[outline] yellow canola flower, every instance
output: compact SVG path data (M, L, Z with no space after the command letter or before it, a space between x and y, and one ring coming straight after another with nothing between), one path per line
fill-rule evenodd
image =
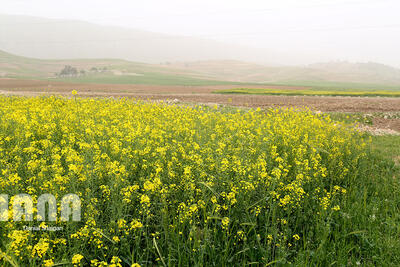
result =
M46 267L50 267L54 265L54 261L51 259L47 260L44 261L44 266Z
M79 254L75 254L72 258L72 264L75 265L79 265L81 261L84 257L83 256Z
M221 225L223 229L227 230L229 226L230 220L228 217L223 217L221 223L223 225Z
M82 201L82 221L64 228L66 239L53 242L47 233L33 233L19 230L11 223L2 224L0 239L8 241L9 254L24 266L30 263L25 260L34 256L44 264L52 264L48 257L79 241L94 252L84 260L81 254L56 255L52 260L57 262L65 256L71 258L74 265L83 265L98 259L96 264L123 264L116 258L110 263L113 255L124 255L123 246L139 252L141 244L153 244L148 233L163 232L166 225L171 233L165 233L165 238L177 235L185 242L191 238L200 246L209 234L223 229L225 234L237 235L236 241L245 239L249 234L245 227L255 222L264 222L270 218L271 207L275 207L280 220L272 223L283 229L292 228L290 214L302 214L302 207L312 205L312 214L324 216L340 209L340 199L346 196L348 188L344 186L365 154L366 142L360 134L347 125L337 125L328 117L305 110L282 109L260 110L232 110L219 107L184 106L124 99L115 100L47 97L0 97L0 186L3 192L21 192L31 194L35 210L38 195L44 192L53 194L59 201L67 193L76 193ZM284 245L283 237L270 236L266 228L255 225L258 234L269 242ZM0 209L0 218L13 218L13 212ZM296 239L291 229L285 237L289 240ZM58 202L56 214L58 225L61 209ZM7 201L0 196L0 208ZM159 246L162 255L168 251ZM74 89L72 95L78 95Z

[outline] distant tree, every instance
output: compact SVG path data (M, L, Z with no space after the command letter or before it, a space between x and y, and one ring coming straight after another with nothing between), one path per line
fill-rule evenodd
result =
M84 70L80 70L80 75L85 75L86 73L86 71Z
M76 68L69 65L66 65L61 71L59 74L59 76L75 76L79 73L78 72Z
M95 72L99 71L98 70L96 67L92 67L90 70L90 71Z

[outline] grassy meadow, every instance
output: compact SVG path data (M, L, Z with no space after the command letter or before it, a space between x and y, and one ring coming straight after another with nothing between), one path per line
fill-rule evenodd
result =
M63 222L58 218L56 222L30 222L9 220L0 222L0 266L285 266L289 265L310 266L392 266L400 264L400 203L399 166L391 155L400 154L398 137L372 137L356 131L349 123L338 123L328 115L293 109L247 110L218 107L175 105L120 99L82 99L75 95L71 98L51 97L0 97L0 193L12 196L22 192L32 195L35 202L40 194L50 193L59 198L68 193L78 194L82 202L82 220L78 222ZM24 231L23 226L62 226L62 231Z
M179 75L168 73L147 72L145 73L141 73L137 75L115 75L111 73L107 73L89 74L84 76L67 78L61 78L49 79L52 81L57 81L77 83L89 83L112 84L131 84L154 85L162 85L195 86L221 85L236 84L241 84L231 82L210 80L190 77L190 76Z

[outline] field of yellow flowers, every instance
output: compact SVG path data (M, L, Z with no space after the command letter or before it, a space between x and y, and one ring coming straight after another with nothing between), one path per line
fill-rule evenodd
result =
M327 116L296 110L229 110L219 107L173 105L122 99L83 99L75 96L71 98L51 97L0 97L0 193L11 196L23 193L31 195L35 202L40 194L52 194L58 199L69 193L78 194L82 202L82 221L37 222L35 213L33 221L13 221L12 217L0 224L0 265L11 266L193 266L213 265L217 266L281 264L299 263L323 265L334 262L338 264L378 262L376 248L366 248L368 230L357 228L356 224L363 225L364 221L352 217L359 201L361 209L367 195L354 195L362 187L357 185L367 153L368 142L362 135L346 125L335 123ZM57 231L25 231L26 226L56 226L61 228ZM365 219L371 215L366 211Z

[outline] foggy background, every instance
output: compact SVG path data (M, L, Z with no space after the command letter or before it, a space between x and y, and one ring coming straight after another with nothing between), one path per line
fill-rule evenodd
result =
M1 15L24 15L55 19L51 21L27 17L0 16L0 49L24 55L46 58L101 57L118 57L136 61L157 62L164 60L178 61L183 60L233 59L244 60L266 64L296 65L341 60L356 62L378 62L400 68L400 1L392 0L367 0L359 1L327 0L323 1L307 0L300 1L288 0L277 1L261 0L238 1L232 0L212 0L192 1L188 0L112 1L100 0L70 1L60 0L2 0L0 10ZM76 20L93 23L97 25L69 21ZM129 50L136 50L137 53L129 54ZM116 26L124 28L113 28L104 26ZM110 50L119 50L113 54ZM126 28L130 28L141 31L134 31Z

